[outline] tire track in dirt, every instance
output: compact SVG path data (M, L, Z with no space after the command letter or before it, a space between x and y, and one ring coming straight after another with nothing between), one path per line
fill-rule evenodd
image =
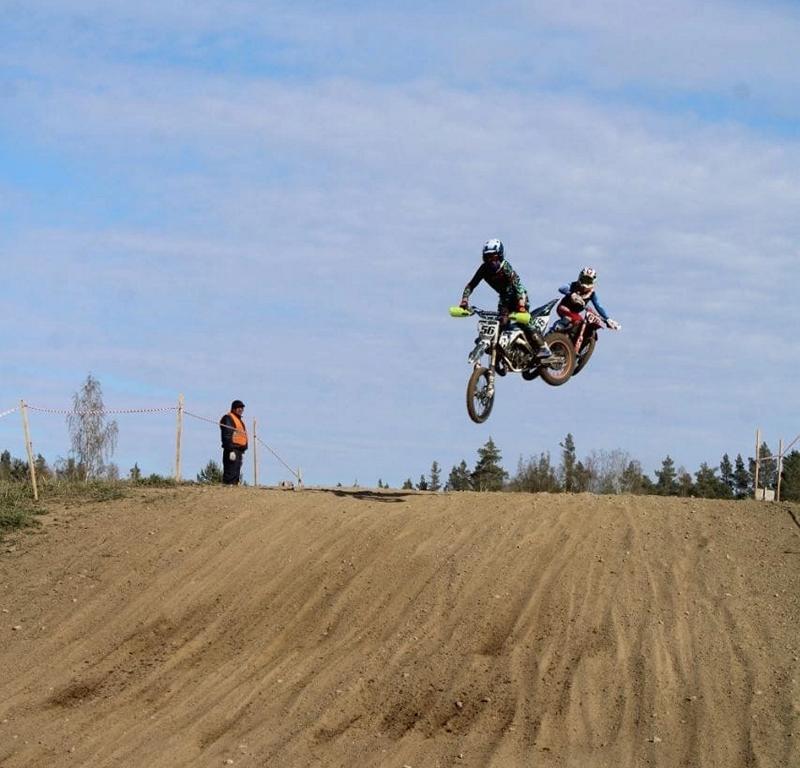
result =
M22 540L13 557L0 558L0 605L24 625L23 635L0 629L0 763L10 768L65 765L220 766L227 759L253 765L466 766L782 766L798 764L799 574L790 554L800 537L787 514L769 515L763 505L654 498L488 494L361 494L188 488L165 494L153 491L114 504L64 512L64 523Z

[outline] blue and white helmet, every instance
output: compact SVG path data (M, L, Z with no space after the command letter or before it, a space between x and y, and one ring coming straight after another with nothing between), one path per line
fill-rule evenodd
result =
M501 260L504 258L504 248L503 243L497 238L488 240L484 245L482 252L483 260L486 261L497 258Z

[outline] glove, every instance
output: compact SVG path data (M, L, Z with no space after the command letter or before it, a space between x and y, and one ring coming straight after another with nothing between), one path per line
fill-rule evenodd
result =
M235 451L230 451L228 455L228 457L230 461L234 461L237 459L237 455Z
M613 330L621 330L621 324L614 319L608 318L606 321L608 327Z
M577 292L573 292L570 296L571 301L576 305L581 307L585 307L585 301L583 297L579 294Z

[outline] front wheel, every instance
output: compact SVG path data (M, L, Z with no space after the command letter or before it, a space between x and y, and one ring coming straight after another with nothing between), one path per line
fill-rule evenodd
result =
M470 417L475 423L482 423L487 420L492 410L494 399L494 384L489 369L482 367L476 367L473 371L468 382L466 397L467 410Z
M572 375L575 364L575 353L571 339L564 333L554 332L547 335L545 339L552 352L552 357L541 361L541 378L548 384L552 386L559 386L567 382Z

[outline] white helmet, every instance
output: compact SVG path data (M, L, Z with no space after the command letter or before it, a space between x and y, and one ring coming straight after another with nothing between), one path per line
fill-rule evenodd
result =
M503 243L497 238L488 240L484 245L482 251L483 261L492 260L498 257L501 261L504 257L504 248Z
M579 282L585 285L593 285L597 278L597 273L595 269L587 266L582 268L578 278Z

